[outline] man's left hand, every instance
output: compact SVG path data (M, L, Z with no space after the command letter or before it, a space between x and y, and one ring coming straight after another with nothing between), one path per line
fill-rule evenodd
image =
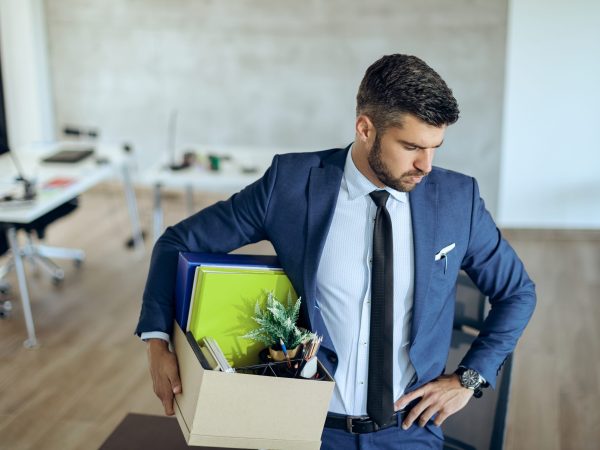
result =
M412 392L404 395L395 402L395 411L400 410L412 401L418 398L422 398L411 410L405 419L402 425L403 429L408 429L418 418L418 425L424 427L434 414L438 414L434 421L435 426L440 426L451 415L465 407L475 391L463 387L460 382L457 374L444 375Z

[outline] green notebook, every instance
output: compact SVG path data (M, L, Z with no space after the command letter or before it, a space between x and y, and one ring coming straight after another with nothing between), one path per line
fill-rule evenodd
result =
M282 270L272 269L249 269L199 266L196 271L190 309L190 319L187 324L197 342L208 335L216 340L228 361L235 368L259 363L258 355L264 344L241 337L259 326L252 318L257 299L263 307L270 291L280 300L287 302L288 292L294 301L298 298L288 277Z

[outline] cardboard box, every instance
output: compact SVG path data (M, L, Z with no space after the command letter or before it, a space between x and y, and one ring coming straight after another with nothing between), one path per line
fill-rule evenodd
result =
M183 393L176 396L175 409L177 420L189 445L231 448L264 449L315 450L320 449L320 439L334 386L333 378L328 374L328 381L320 381L272 377L235 373L231 374L203 369L180 327L175 323L173 342L178 358ZM320 370L327 372L321 365Z

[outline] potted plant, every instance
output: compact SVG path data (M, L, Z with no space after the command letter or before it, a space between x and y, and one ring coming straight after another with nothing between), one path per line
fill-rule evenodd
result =
M258 323L259 327L243 336L244 338L251 339L261 342L269 349L269 353L272 359L276 361L282 361L286 358L279 341L283 341L288 354L289 358L294 358L299 350L301 344L313 338L314 334L296 326L301 304L301 297L294 302L290 293L288 292L287 305L277 299L273 293L269 292L267 298L266 307L261 309L259 302L256 303L253 319Z

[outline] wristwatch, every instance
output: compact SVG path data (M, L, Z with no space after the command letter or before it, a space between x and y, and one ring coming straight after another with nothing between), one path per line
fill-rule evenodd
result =
M455 372L458 376L461 384L464 388L470 389L474 391L474 397L479 399L482 395L481 387L484 381L480 374L476 370L460 366Z

